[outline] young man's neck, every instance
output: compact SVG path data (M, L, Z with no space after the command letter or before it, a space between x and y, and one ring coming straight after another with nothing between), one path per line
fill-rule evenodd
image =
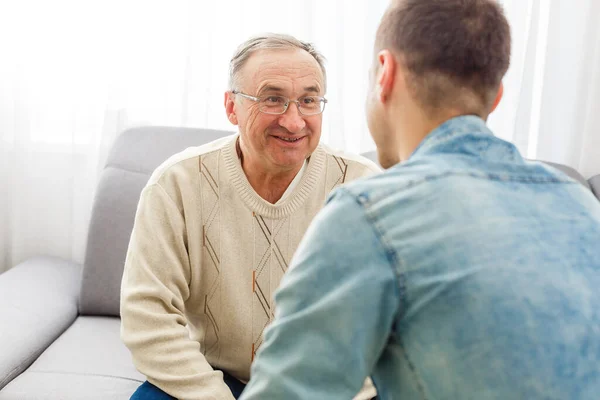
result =
M405 162L414 152L428 134L450 119L462 115L460 112L452 110L441 112L434 117L430 117L422 110L413 110L408 118L399 118L400 123L396 127L396 134L401 144L400 153L400 159Z

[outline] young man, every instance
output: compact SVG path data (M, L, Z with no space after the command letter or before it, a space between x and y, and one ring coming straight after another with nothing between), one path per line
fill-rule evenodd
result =
M380 163L390 169L381 175L352 183L336 191L309 228L276 295L276 317L252 368L252 379L241 397L245 400L296 399L348 399L360 386L364 378L372 374L380 399L598 399L600 384L600 204L586 188L550 167L524 160L514 146L495 137L484 122L503 96L501 80L509 66L510 42L509 26L501 8L494 0L398 0L390 6L378 30L367 110L370 130L377 144Z

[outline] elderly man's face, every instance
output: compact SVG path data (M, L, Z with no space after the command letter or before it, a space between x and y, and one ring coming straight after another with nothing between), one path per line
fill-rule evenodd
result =
M284 169L292 169L301 165L304 161L316 148L320 140L322 121L322 114L306 116L300 113L295 102L291 102L285 113L280 115L265 114L259 110L259 104L241 96L236 96L233 108L234 120L239 126L244 157L251 157L268 170L278 171ZM242 69L238 90L246 94L257 97L269 95L283 96L293 100L303 96L324 96L324 78L318 63L310 54L300 49L288 50L259 51L251 56Z

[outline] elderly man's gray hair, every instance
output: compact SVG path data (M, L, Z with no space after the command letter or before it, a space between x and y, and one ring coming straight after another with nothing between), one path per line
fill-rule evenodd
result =
M280 34L269 33L251 38L243 43L239 46L230 62L229 86L230 90L238 90L237 85L239 85L239 75L241 70L248 59L254 52L261 50L282 50L298 48L304 50L314 57L321 69L324 79L324 89L326 89L326 82L325 57L310 43L301 41L290 35Z

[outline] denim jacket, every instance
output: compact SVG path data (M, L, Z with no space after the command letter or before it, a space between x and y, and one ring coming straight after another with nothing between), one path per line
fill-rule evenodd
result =
M310 226L275 297L277 317L265 334L265 341L252 368L252 377L242 399L350 399L360 388L365 377L372 376L381 400L394 399L600 399L600 203L587 188L550 167L523 159L514 146L494 136L482 120L471 115L451 119L429 134L409 159L379 175L344 186L335 192Z

